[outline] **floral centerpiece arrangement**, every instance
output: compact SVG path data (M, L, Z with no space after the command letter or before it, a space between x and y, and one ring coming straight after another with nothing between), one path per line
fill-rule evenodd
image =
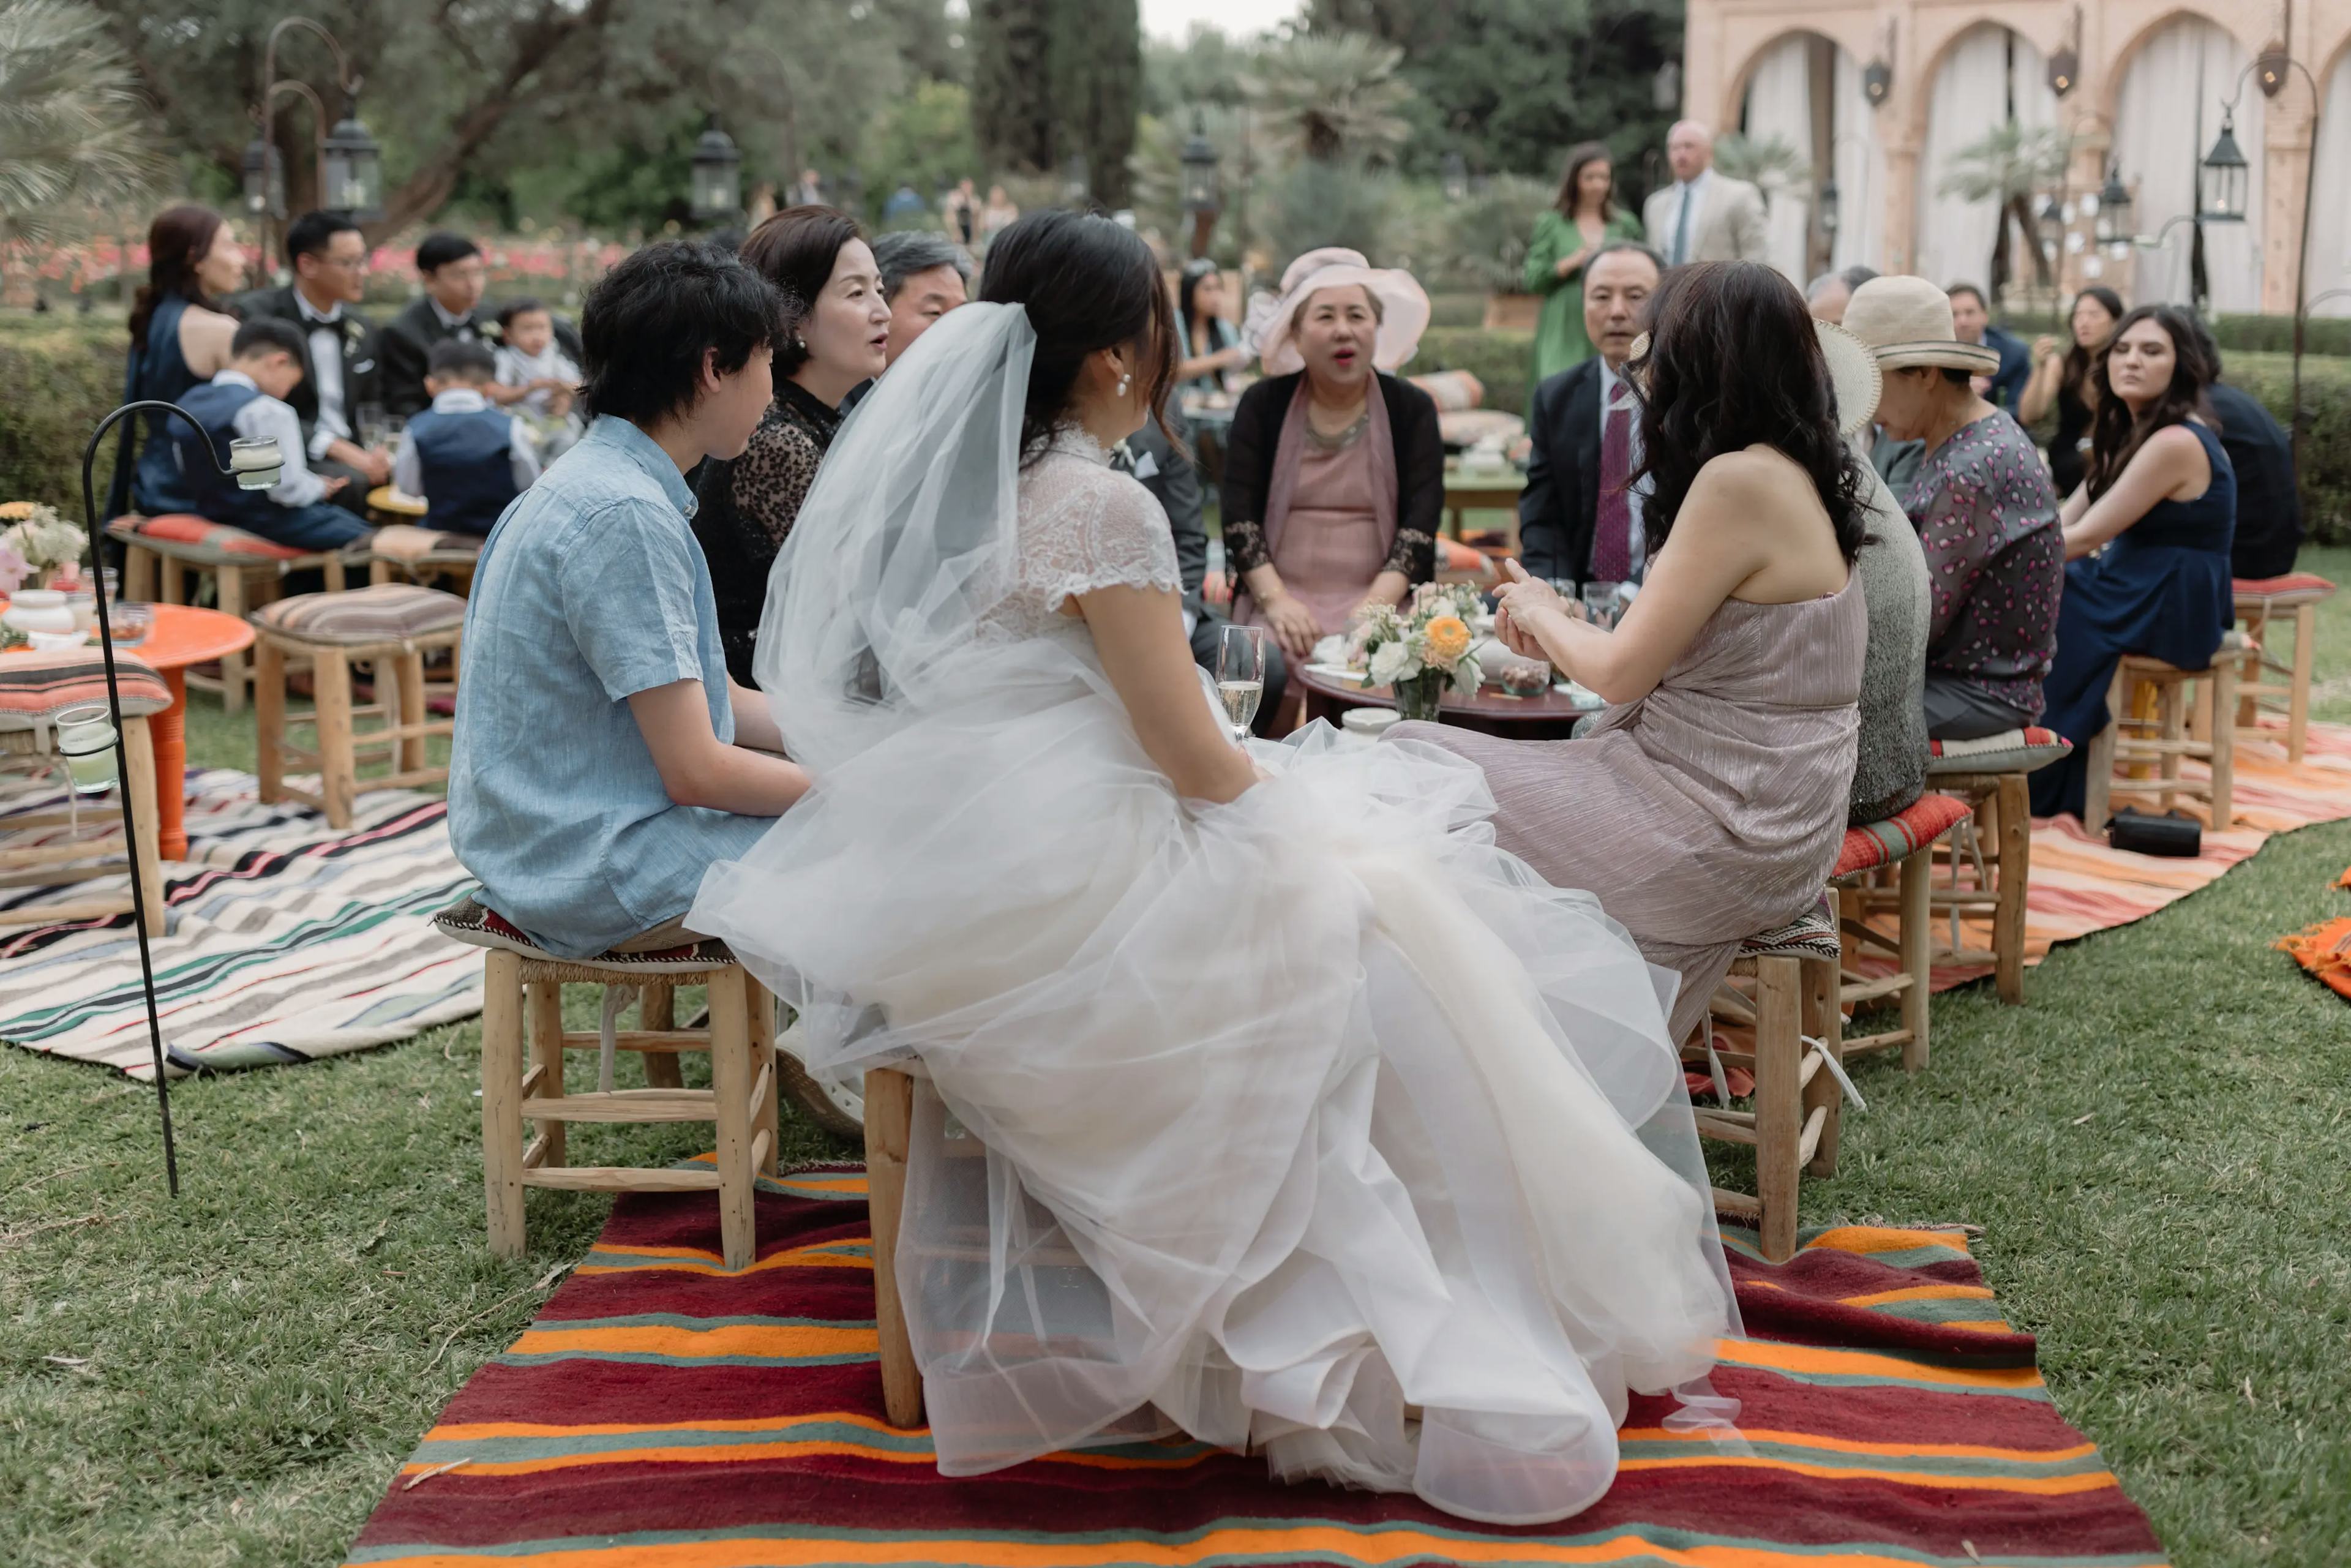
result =
M0 549L11 552L21 564L20 574L26 573L44 579L62 567L78 566L88 547L88 536L80 527L63 521L53 507L35 502L15 502L0 506Z
M1353 639L1366 658L1369 682L1391 686L1402 718L1435 720L1446 685L1465 695L1476 695L1482 679L1480 665L1471 650L1474 640L1468 624L1480 604L1477 589L1466 584L1424 583L1399 607L1378 606L1367 612L1357 626Z

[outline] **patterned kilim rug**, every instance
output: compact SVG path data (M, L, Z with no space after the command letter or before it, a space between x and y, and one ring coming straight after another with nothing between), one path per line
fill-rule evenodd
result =
M2028 963L2038 964L2055 945L2142 919L2210 883L2257 852L2273 834L2351 817L2351 726L2311 724L2304 762L2286 761L2282 721L2274 721L2277 738L2240 742L2235 752L2234 827L2224 832L2206 831L2198 858L2168 859L2112 850L2102 833L2091 836L2072 815L2035 821L2026 916ZM1938 991L1984 976L1990 968L1936 967L1934 986ZM1967 923L1971 946L1990 945L1989 919ZM2182 770L2191 779L2209 777L2205 765L2189 760ZM2178 809L2206 819L2209 815L2199 802L2182 800ZM2142 810L2155 810L2153 800L2132 801Z
M336 833L320 816L295 805L261 805L251 777L226 769L189 773L189 861L167 867L168 935L152 945L168 1059L174 1072L295 1061L380 1045L479 1012L479 955L434 934L428 917L473 884L450 851L442 800L406 790L360 794L350 830ZM0 930L0 1040L53 1054L106 1063L144 1079L153 1075L131 917L123 916ZM99 846L120 841L120 820L110 800L86 807L82 831ZM0 833L9 814L57 806L62 795L47 784L0 799ZM88 895L89 883L6 891L7 908Z
M862 1172L841 1168L801 1172L759 1197L760 1258L738 1275L719 1265L715 1205L703 1194L623 1197L596 1246L511 1349L477 1372L402 1469L347 1560L371 1568L736 1568L774 1564L1001 1565L1006 1568L1270 1568L1276 1564L1674 1564L1687 1568L2143 1567L2165 1561L2147 1519L2053 1404L2035 1368L2035 1341L2004 1322L1958 1231L1849 1228L1811 1233L1789 1264L1768 1267L1730 1233L1749 1338L1724 1343L1716 1385L1743 1403L1735 1439L1667 1431L1659 1400L1636 1400L1623 1434L1620 1479L1599 1505L1561 1526L1477 1527L1403 1498L1270 1482L1262 1461L1179 1441L1051 1458L986 1477L951 1480L937 1474L926 1434L892 1431L883 1420Z

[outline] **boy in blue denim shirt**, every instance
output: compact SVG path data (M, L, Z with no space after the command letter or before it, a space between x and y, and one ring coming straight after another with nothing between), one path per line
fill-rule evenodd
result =
M739 859L810 785L805 770L780 756L780 737L761 696L727 678L708 572L688 524L695 502L683 475L704 458L738 456L773 395L769 360L788 308L779 291L731 255L705 245L667 241L625 258L594 287L582 311L588 434L501 516L484 547L466 616L449 790L449 823L456 856L484 884L480 900L555 955L580 957L615 947L675 946L690 939L679 923L713 861Z

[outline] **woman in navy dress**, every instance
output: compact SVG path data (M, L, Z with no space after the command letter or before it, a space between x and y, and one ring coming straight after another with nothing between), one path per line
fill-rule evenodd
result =
M2147 655L2191 671L2206 667L2233 619L2231 555L2235 524L2236 478L2213 426L2205 393L2215 372L2189 316L2178 307L2150 304L2124 316L2095 375L2096 409L2087 478L2061 510L2068 561L2053 668L2044 681L2045 723L2075 745L2071 758L2032 777L2032 808L2037 816L2084 811L2087 742L2111 722L2105 697L2119 659L2127 653Z
M129 323L131 339L123 401L153 400L174 402L228 365L236 320L215 307L214 299L237 288L245 279L245 256L220 215L199 205L170 207L153 221L149 235L150 279L136 297ZM135 473L131 462L131 423L125 423L120 456L109 493L106 516L110 518L131 509L148 515L192 509L193 497L183 495L166 413L144 415Z

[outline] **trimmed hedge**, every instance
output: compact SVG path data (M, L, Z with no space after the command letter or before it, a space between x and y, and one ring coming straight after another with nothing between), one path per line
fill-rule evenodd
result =
M70 519L81 517L78 465L90 429L114 404L121 384L126 340L119 319L0 314L0 501L27 499L49 502ZM2312 538L2324 543L2351 542L2351 361L2305 354L2303 394L2311 416L2305 434L2302 484ZM1486 405L1523 415L1529 403L1531 334L1468 328L1433 328L1426 333L1409 371L1466 370L1478 376L1486 388ZM2284 354L2240 351L2227 354L2228 377L2257 396L2283 423L2290 401L2292 358ZM101 502L110 476L115 444L110 434L95 469Z
M127 333L121 319L10 312L0 316L0 501L32 500L49 503L68 519L81 520L80 459L92 429L120 401L127 354ZM117 449L116 432L110 432L94 466L95 495L103 506Z
M2313 541L2330 544L2351 542L2351 361L2305 353L2302 392L2310 418L2305 432L2301 478L2306 521ZM1458 329L1432 329L1425 333L1417 354L1405 369L1414 373L1442 370L1465 370L1476 375L1485 386L1485 405L1524 416L1529 402L1531 349L1531 333ZM2225 353L2227 379L2255 395L2284 424L2291 402L2292 355L2238 351Z

